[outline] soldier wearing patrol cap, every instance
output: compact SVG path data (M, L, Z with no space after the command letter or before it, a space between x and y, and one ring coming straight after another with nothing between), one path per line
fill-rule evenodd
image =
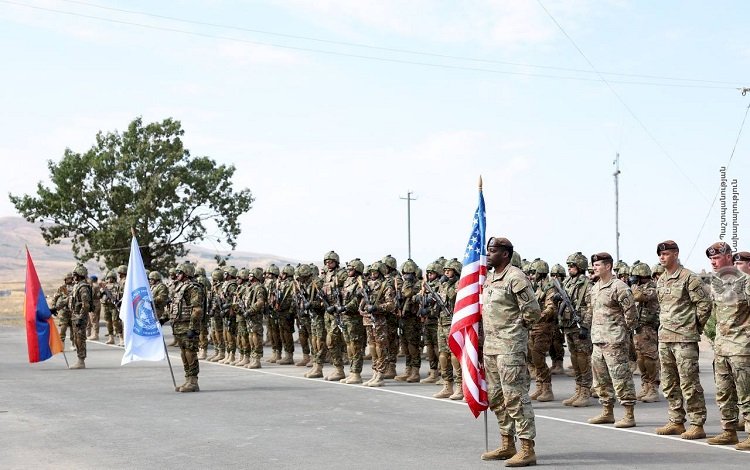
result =
M744 273L750 275L750 252L745 251L741 251L734 254L733 257L734 266L739 270Z
M681 265L679 261L679 247L672 239L658 244L656 252L665 271L657 280L657 293L660 305L659 354L661 365L661 386L669 404L668 412L669 420L667 424L656 429L656 433L662 435L679 435L684 439L700 439L705 437L704 425L707 414L703 389L700 383L699 370L699 354L698 341L711 312L711 300L700 278L695 274ZM689 429L685 430L686 415L691 425Z

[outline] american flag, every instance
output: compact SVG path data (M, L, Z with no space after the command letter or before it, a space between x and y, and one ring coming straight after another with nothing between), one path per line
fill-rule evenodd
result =
M475 417L488 408L488 397L484 369L479 356L479 328L482 312L481 297L483 285L487 274L486 247L485 241L486 215L480 179L479 204L474 216L471 234L465 252L461 274L459 281L455 306L448 342L449 348L459 360L462 368L463 392L469 407Z

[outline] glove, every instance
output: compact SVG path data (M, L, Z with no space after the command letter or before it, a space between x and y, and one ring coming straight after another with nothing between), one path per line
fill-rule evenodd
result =
M585 340L589 338L589 329L585 327L582 326L579 331L578 337L582 340Z
M309 302L305 302L303 305L303 306L305 310L309 310L311 306L311 303Z
M331 305L326 308L326 312L330 314L334 313L336 311L336 307L332 305Z
M54 316L56 317L58 315L58 311L57 308L53 307L51 308L50 309L50 313Z
M373 313L377 310L375 306L375 305L370 304L369 306L368 304L367 311L369 313Z
M162 326L168 322L168 318L161 318L158 320L161 326Z
M552 297L555 302L559 302L562 301L562 295L558 292L556 292Z
M195 329L191 329L189 330L188 330L186 335L188 340L189 339L191 340L198 337L199 335L198 331L194 330Z
M336 309L338 314L339 313L344 313L346 310L347 309L343 306L339 306Z

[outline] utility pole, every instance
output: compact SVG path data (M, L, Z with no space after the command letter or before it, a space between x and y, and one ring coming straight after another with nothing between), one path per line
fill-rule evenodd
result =
M407 201L407 228L408 250L408 258L411 259L411 233L410 224L411 226L410 219L410 202L416 200L416 198L412 198L413 191L407 191L407 197L398 197L401 199Z
M615 168L614 176L615 194L615 219L616 241L616 260L620 261L620 252L619 241L620 237L619 226L619 177L620 173L619 164L619 153L616 153L616 157L614 162Z

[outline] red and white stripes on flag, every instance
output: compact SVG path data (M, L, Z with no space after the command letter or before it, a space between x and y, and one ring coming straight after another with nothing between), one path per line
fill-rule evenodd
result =
M479 354L479 326L481 322L482 308L481 294L487 271L485 234L486 230L486 216L483 196L480 184L478 208L475 213L471 235L466 248L461 275L459 279L455 307L448 342L449 348L459 360L462 369L463 393L469 407L475 417L488 408L487 386L482 359Z

